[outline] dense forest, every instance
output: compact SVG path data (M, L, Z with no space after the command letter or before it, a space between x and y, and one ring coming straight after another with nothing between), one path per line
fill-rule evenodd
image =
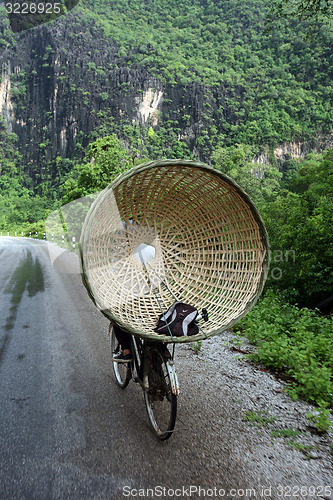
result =
M239 324L240 333L261 332L252 340L260 345L258 359L277 369L286 371L305 362L315 367L307 387L301 371L293 374L296 386L306 387L303 394L322 407L322 416L333 401L330 389L333 368L332 321L303 312L318 305L325 314L332 311L333 281L333 152L331 139L332 121L332 33L329 24L317 20L309 35L309 18L304 21L288 16L267 27L267 21L273 13L267 0L93 0L82 0L69 14L44 25L18 33L12 32L4 7L0 7L0 57L2 68L0 87L0 230L6 231L44 234L44 222L48 214L64 204L102 189L119 173L148 159L171 158L198 159L216 167L235 179L256 203L268 229L271 247L271 267L263 302ZM293 322L304 332L321 332L324 344L310 340L298 348L299 358L284 359L278 348L265 349L276 336L287 345L294 345ZM285 339L276 328L280 314L280 328L289 333ZM282 308L290 302L297 309ZM320 386L319 394L309 385ZM267 311L271 311L271 324L267 318ZM310 351L310 343L318 347Z

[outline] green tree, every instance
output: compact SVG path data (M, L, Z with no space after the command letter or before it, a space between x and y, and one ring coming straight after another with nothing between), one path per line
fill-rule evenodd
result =
M265 200L273 197L279 191L279 179L283 176L277 168L268 164L264 165L253 162L256 150L253 146L238 144L237 146L222 148L217 148L212 155L211 159L217 168L235 180L239 184L255 203L260 204Z
M65 182L63 186L63 197L62 202L66 203L104 189L115 177L129 168L132 164L132 159L128 152L121 144L116 135L110 135L99 139L88 146L86 156L84 162L75 166L69 177Z
M307 21L309 31L313 30L317 28L319 24L329 24L332 19L332 0L272 0L270 4L270 13L268 17L268 21L271 26L275 19L296 19L300 21Z
M2 117L0 120L0 228L4 230L13 230L18 229L25 223L33 223L45 217L46 214L45 201L40 197L33 198L34 192L28 187L28 180L23 168L22 162L22 158L16 148L17 138L15 134L8 133Z
M297 172L290 183L290 190L282 190L274 201L268 202L262 206L261 211L268 231L273 257L279 255L285 256L273 265L281 269L282 274L278 278L271 277L271 284L283 291L288 299L303 306L314 306L322 300L333 294L333 235L332 231L333 223L333 148L324 154L322 158L310 155Z

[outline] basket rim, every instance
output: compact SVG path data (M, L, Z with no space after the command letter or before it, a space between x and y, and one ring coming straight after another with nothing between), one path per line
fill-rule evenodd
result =
M133 167L117 176L98 196L91 206L83 224L79 246L79 251L81 267L81 275L82 281L91 299L105 317L114 324L132 335L146 339L166 343L179 343L194 342L215 336L230 328L249 312L258 300L263 290L268 273L270 261L270 249L268 235L264 222L256 206L249 196L231 177L217 169L204 163L194 160L164 159L160 160L145 162ZM192 336L176 337L172 339L168 336L155 333L142 332L128 324L122 322L108 309L104 309L100 307L93 292L85 267L83 254L87 241L87 230L89 227L89 222L98 208L103 202L109 191L118 187L124 181L151 168L172 167L177 168L188 167L208 172L213 175L220 178L228 184L232 186L241 197L247 204L250 209L255 221L257 222L261 239L266 250L266 254L263 262L261 274L256 293L252 301L247 303L245 307L237 317L207 335L200 333Z

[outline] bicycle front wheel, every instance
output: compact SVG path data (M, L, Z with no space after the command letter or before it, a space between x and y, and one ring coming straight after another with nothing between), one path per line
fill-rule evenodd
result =
M158 349L154 347L150 350L149 355L145 355L144 383L145 381L144 395L147 412L151 423L159 439L164 440L169 439L175 427L177 407L177 397L172 392L170 379L167 366L167 361Z
M114 374L116 379L117 384L122 388L126 388L130 380L130 368L129 363L123 363L112 361ZM111 331L111 355L112 357L118 353L122 349L116 337L114 332L114 328L112 326Z

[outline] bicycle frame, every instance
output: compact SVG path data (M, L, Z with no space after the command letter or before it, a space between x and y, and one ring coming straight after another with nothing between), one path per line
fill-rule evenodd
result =
M141 340L132 336L131 345L131 349L133 358L133 362L129 366L131 373L131 377L134 382L139 382L143 389L145 388L143 382L143 361L144 355L143 348L143 344Z
M143 390L145 403L150 422L159 440L164 440L169 439L173 432L175 427L177 410L177 396L179 393L179 388L178 379L173 361L174 349L171 356L166 344L144 340L140 338L132 336L131 341L132 361L125 363L113 360L113 369L118 386L123 390L127 387L131 379L135 382L139 383ZM111 343L111 351L113 355L119 352L120 346L111 325L109 331Z
M131 341L132 347L133 361L130 366L132 380L139 383L144 390L148 390L147 374L142 373L144 364L144 355L147 346L147 342L133 336ZM165 345L161 343L154 343L159 349L162 355L165 360L170 380L172 393L176 396L178 396L180 391L179 384L174 362L169 351Z

